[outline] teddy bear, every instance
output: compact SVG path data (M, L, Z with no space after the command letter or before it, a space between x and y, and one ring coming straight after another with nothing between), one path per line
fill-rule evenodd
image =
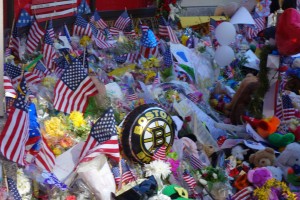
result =
M289 168L293 168L294 170L300 167L300 153L299 155L300 149L300 144L295 142L292 143L286 146L285 150L281 153L277 159L276 164L282 169L283 173L285 179L287 179L288 173ZM297 169L296 171L298 171Z
M272 177L279 181L282 181L283 172L282 172L281 168L273 166L267 166L266 168L272 173Z
M253 184L254 186L258 187L262 187L269 179L273 178L272 175L272 173L265 167L259 167L261 168L252 169L254 170L249 170L247 175L249 182Z
M258 151L255 153L250 155L249 160L250 163L255 165L255 167L263 167L270 166L274 165L275 161L275 153L273 149L268 147L265 148L265 149Z

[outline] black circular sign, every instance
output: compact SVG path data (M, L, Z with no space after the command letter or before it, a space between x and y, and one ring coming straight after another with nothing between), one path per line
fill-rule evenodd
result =
M121 140L124 154L128 157L140 163L149 163L152 159L153 153L161 146L165 145L168 152L172 145L174 140L175 130L175 125L170 115L166 113L163 109L152 104L146 104L141 106L140 106L131 112L126 118L124 124L124 128L121 136Z

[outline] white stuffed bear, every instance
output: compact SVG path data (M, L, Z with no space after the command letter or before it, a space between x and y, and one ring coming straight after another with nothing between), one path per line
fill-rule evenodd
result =
M243 147L239 145L238 145L234 147L233 147L231 151L231 155L233 156L238 160L243 161L244 159L244 155L246 155L248 150L250 149L243 149Z
M289 167L300 166L300 144L295 142L286 146L285 150L283 151L277 159L277 166L278 166L282 169L285 179L287 178L287 172Z
M272 177L279 181L282 181L283 172L282 172L281 168L272 166L268 166L266 167L270 172L271 170L272 176Z

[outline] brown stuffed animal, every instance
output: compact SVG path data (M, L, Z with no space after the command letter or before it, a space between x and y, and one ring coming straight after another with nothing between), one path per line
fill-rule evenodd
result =
M245 114L246 110L247 107L251 100L251 96L257 89L259 85L259 82L257 77L251 74L248 74L243 80L241 83L230 104L225 105L225 114L226 114L230 117L231 123L235 125L243 123L241 121L241 116Z
M255 165L255 167L263 167L270 166L274 165L275 159L275 153L273 149L268 147L263 150L261 150L255 153L250 155L249 160L249 162Z

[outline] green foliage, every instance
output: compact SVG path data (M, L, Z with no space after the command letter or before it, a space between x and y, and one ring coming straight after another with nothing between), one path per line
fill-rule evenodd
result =
M252 116L258 118L263 118L262 113L264 97L268 90L270 86L268 78L268 74L267 61L268 55L271 54L275 47L267 45L261 49L260 58L260 66L259 64L260 70L258 76L259 82L260 84L258 88L254 94L253 93L252 99L248 107L248 110Z

